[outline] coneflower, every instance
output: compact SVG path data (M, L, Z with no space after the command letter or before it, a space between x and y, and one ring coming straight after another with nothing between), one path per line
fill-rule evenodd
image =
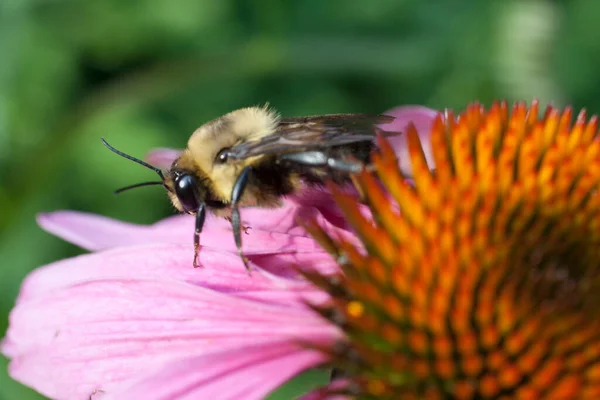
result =
M535 101L530 108L520 103L509 109L506 103L496 103L488 110L475 103L457 117L451 111L436 119L430 138L436 170L429 170L415 129L407 129L413 183L407 182L389 145L382 140L380 153L374 156L375 173L362 172L357 180L367 198L372 218L360 211L356 200L331 187L335 199L363 243L361 248L325 232L316 224L307 224L311 232L338 261L344 271L332 277L310 274L306 275L333 299L314 308L343 331L344 337L333 346L321 347L334 367L343 373L335 388L323 391L323 395L338 393L365 398L547 399L600 398L600 320L598 316L600 292L600 198L597 192L600 181L600 146L597 117L587 120L583 110L572 124L572 109L559 110L550 106L541 117Z
M600 202L596 191L600 178L600 144L596 117L587 120L583 111L572 124L572 111L550 108L541 116L537 104L509 107L499 102L487 110L475 103L457 118L450 112L440 115L422 108L409 110L400 120L417 122L418 130L409 127L398 147L381 140L373 169L356 177L368 207L338 187L329 188L347 220L341 218L327 197L290 200L283 209L245 211L253 229L246 241L251 261L264 270L248 278L226 237L230 234L219 221L209 221L201 257L205 269L193 269L189 264L189 234L193 221L185 217L173 218L151 227L138 227L81 214L53 214L39 219L44 227L89 249L103 251L50 265L31 274L24 283L1 351L11 359L11 376L53 398L236 399L259 399L303 369L326 365L335 368L337 379L310 398L330 398L337 394L363 398L525 398L600 398L600 328L596 316L597 266L600 255ZM341 266L339 270L294 221L297 216ZM297 265L312 285L293 273Z

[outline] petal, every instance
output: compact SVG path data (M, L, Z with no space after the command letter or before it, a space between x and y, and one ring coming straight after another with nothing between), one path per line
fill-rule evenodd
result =
M303 207L298 213L298 219L310 218L310 214L315 212L310 209L315 208L320 215L316 218L322 218L326 225L330 225L347 230L350 229L344 216L337 205L333 200L330 192L324 187L307 187L289 196L288 200ZM358 198L358 193L353 185L347 185L339 188L345 192L353 195Z
M270 304L248 300L181 282L149 279L106 279L74 284L19 303L10 315L10 327L2 347L3 353L12 359L9 368L10 376L52 398L85 398L97 389L104 389L112 384L139 377L178 359L199 356L210 351L236 346L248 346L271 342L305 340L333 340L338 333L314 313L301 306Z
M276 277L259 270L249 276L237 255L204 248L199 254L200 268L192 268L190 259L192 250L191 246L182 246L166 244L130 246L92 254L87 254L57 262L35 270L23 282L18 300L22 301L47 295L58 289L72 285L93 280L115 278L133 279L138 278L161 279L185 282L223 292L233 293L242 292L278 291L292 292L296 290L304 291L308 287L306 282ZM277 259L271 260L265 258L261 260L264 264L277 262ZM331 258L323 254L322 258ZM316 261L316 255L310 259Z
M106 399L146 399L150 400L189 399L221 399L226 400L249 399L262 399L280 385L303 370L313 367L325 361L324 354L300 348L296 344L289 342L280 342L248 347L239 347L220 352L203 355L173 362L129 387L121 390L116 389L114 394L109 392Z
M149 151L145 157L145 160L149 163L164 170L168 170L171 166L174 161L178 158L182 151L174 149L166 148L156 148Z
M421 140L422 145L428 164L431 169L435 168L430 139L432 125L434 120L440 113L435 110L421 106L402 106L389 110L383 114L394 116L396 119L390 123L378 125L381 129L396 132L404 132L409 123L414 124ZM407 136L403 134L397 136L393 136L388 139L395 149L398 157L400 167L405 176L412 176L412 168L408 151Z
M96 215L72 211L58 211L60 212L38 214L38 224L47 231L70 242L89 250L98 250L147 243L167 243L191 245L194 228L194 217L182 215L168 218L152 225L137 225L123 222ZM278 209L270 210L254 208L243 210L243 221L251 221L247 235L243 235L243 250L246 255L258 254L319 252L323 251L294 220L298 217L296 206L282 210ZM237 253L230 224L226 219L208 216L201 237L201 247ZM319 212L316 209L301 211L302 219ZM333 225L332 230L338 230Z
M160 229L151 229L154 227L158 228L159 224L152 225L145 227L115 220L104 216L74 211L58 211L50 213L41 213L37 215L37 222L44 230L69 242L88 250L98 250L120 246L125 246L138 243L173 243L182 242L181 233L181 226L185 217L181 216L174 217L164 220L164 224L160 225Z

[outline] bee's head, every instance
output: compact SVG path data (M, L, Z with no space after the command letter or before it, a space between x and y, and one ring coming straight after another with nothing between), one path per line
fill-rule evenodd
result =
M175 208L182 212L193 214L198 210L200 203L204 202L205 197L205 190L198 179L193 172L175 167L170 170L168 175L165 180L165 185L167 188L169 196Z
M185 149L182 153L179 158L174 161L170 169L165 177L165 185L172 203L177 210L190 214L195 214L200 206L204 204L211 209L219 209L226 208L227 204L221 200L215 192L212 181L208 176L198 165L195 159L189 149Z

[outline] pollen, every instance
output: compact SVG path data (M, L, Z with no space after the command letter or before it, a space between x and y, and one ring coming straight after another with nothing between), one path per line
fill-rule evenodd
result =
M337 290L329 290L333 301L321 306L321 314L344 314L338 325L345 334L345 352L329 351L332 365L346 372L344 378L357 397L490 399L495 398L599 398L600 392L600 262L600 140L597 118L582 111L575 116L572 108L540 110L539 104L497 102L489 108L474 103L458 114L448 111L437 116L431 128L431 150L436 170L430 170L417 130L410 125L405 133L413 176L402 176L394 150L383 137L372 159L375 169L359 173L355 180L372 213L361 212L357 199L330 185L335 200L363 243L361 247L328 235L314 223L309 226L315 238L333 254L348 254L336 279L341 283ZM308 276L317 285L328 291L327 279Z

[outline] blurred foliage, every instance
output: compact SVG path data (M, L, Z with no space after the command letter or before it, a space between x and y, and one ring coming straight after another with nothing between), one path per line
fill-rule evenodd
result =
M600 109L600 2L589 0L554 1L398 0L347 1L205 0L0 0L0 257L0 333L5 330L9 312L23 277L34 268L81 251L41 231L35 224L36 212L63 209L83 210L138 223L149 223L173 213L161 189L134 190L117 198L110 193L114 188L153 177L150 172L118 158L99 144L101 135L122 150L142 157L151 147L183 147L189 134L201 123L239 107L269 102L286 116L346 112L381 112L400 104L416 103L438 108L459 108L476 99L488 104L495 98L519 99L572 104L597 113ZM0 399L32 399L38 396L7 378L3 360L0 372ZM291 392L280 392L279 398L289 398Z

